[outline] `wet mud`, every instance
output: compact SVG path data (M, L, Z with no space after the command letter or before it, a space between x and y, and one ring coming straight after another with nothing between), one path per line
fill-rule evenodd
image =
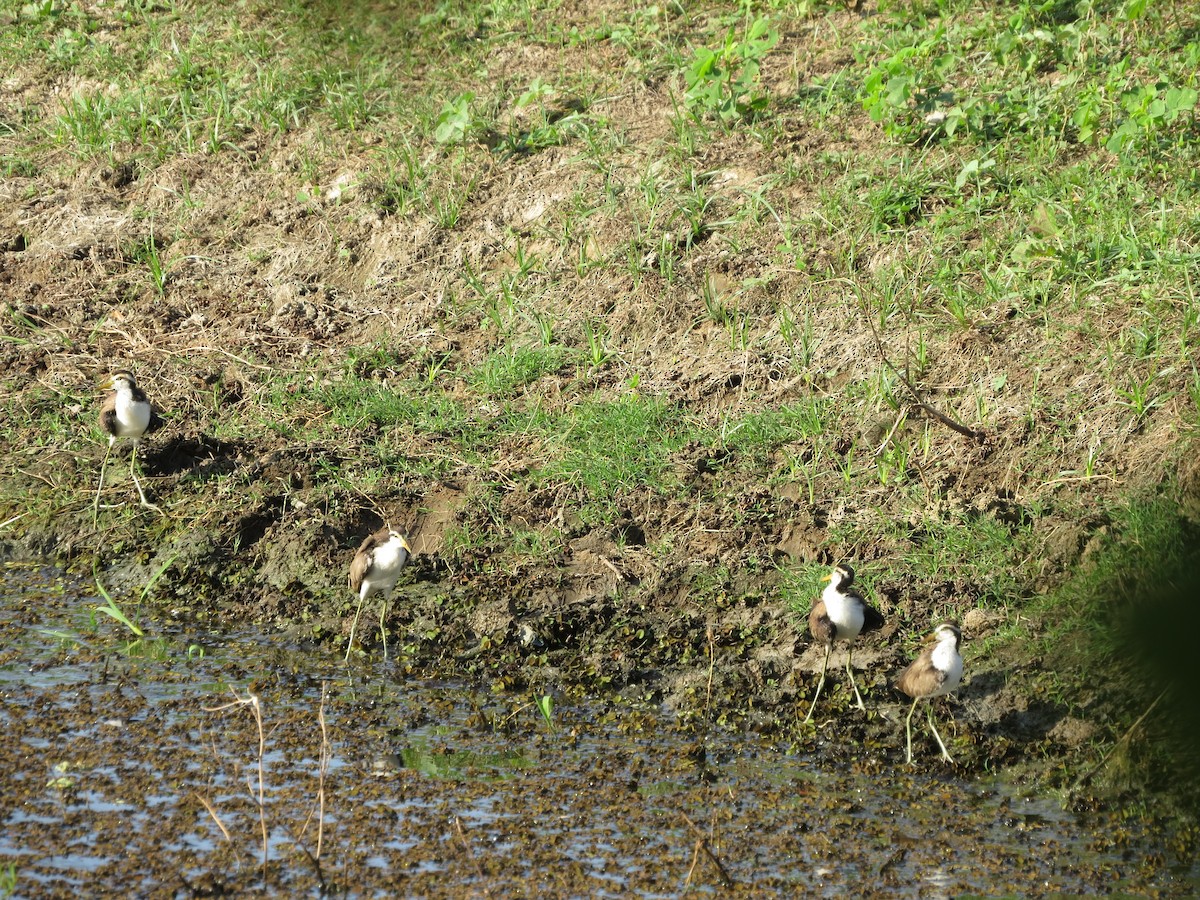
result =
M919 740L919 766L903 766L903 724L867 692L872 710L861 729L839 724L857 711L827 717L807 741L794 742L709 720L686 722L654 702L512 686L477 678L429 679L368 656L345 667L335 652L261 631L224 632L184 616L139 638L95 607L106 604L87 583L40 568L8 568L0 595L0 718L3 724L0 857L14 869L17 896L72 896L84 891L141 896L647 896L956 896L961 894L1190 896L1200 885L1200 874L1173 832L1145 811L1064 798L1019 779L944 765L926 734ZM946 710L972 727L969 710ZM551 696L545 715L536 701Z

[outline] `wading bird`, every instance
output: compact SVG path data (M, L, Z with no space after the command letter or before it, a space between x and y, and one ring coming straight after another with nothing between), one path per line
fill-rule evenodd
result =
M161 421L144 391L137 386L134 376L126 369L116 371L101 384L101 389L112 391L102 405L98 423L108 437L108 446L104 458L94 503L94 520L98 511L107 463L114 446L118 440L129 440L132 444L130 470L142 505L160 511L158 506L148 501L137 477L137 451L139 443L144 434L157 428Z
M907 753L906 764L912 764L911 732L911 721L917 702L923 699L929 700L949 693L959 685L963 672L963 661L960 653L961 631L957 623L951 622L939 626L927 640L927 645L914 661L901 673L896 682L896 687L914 700L906 720ZM932 705L928 704L928 723L946 761L953 762L935 726Z
M355 554L349 570L349 588L358 594L358 605L353 623L346 655L347 662L353 647L354 637L364 601L370 595L377 592L383 594L380 619L380 627L385 661L387 657L387 643L384 622L391 593L412 551L404 536L389 526L381 529L364 540Z
M825 681L830 652L835 641L844 641L848 643L846 670L860 710L866 709L853 677L852 656L854 641L861 632L874 630L883 624L883 619L852 586L855 578L854 570L846 563L835 567L826 579L829 583L811 610L809 617L809 628L814 640L825 643L825 651L821 674L809 711L804 721L810 721Z

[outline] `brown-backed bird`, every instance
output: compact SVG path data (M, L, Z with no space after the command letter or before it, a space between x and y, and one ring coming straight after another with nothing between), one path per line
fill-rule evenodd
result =
M830 653L834 641L845 641L849 644L846 665L846 670L860 709L866 709L853 677L852 666L853 642L861 632L875 630L883 624L883 619L852 586L855 578L854 570L846 563L835 567L826 579L829 583L811 610L809 617L809 628L814 640L825 643L825 651L821 674L809 711L804 721L810 721L825 680Z
M384 659L387 660L387 643L384 622L391 593L412 551L404 536L389 526L381 529L365 539L355 554L349 570L349 588L358 594L358 604L346 654L347 662L353 646L354 637L364 601L372 593L383 593L383 598L380 619L380 627L384 650Z
M101 385L101 389L112 390L102 405L98 423L108 438L108 446L104 458L94 504L94 518L97 513L108 459L117 440L129 440L132 444L130 471L142 505L158 510L157 506L147 500L136 473L138 444L144 434L157 428L161 421L144 391L138 386L132 373L124 369L113 372Z
M959 685L963 672L963 660L960 653L961 631L956 622L949 622L939 626L927 641L927 645L914 661L901 673L896 682L896 687L914 700L906 720L907 753L906 764L912 764L911 734L911 720L917 702L922 699L930 700L949 693ZM931 702L928 707L928 719L929 725L946 761L953 762L935 726Z

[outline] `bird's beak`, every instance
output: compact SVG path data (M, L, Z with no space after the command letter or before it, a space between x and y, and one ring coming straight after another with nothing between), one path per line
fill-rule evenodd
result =
M400 541L402 546L408 554L412 554L413 552L410 546L404 536L400 536Z
M831 582L835 574L831 572L823 577L821 581L827 582Z
M107 376L99 383L99 389L104 390L109 390L113 388L113 381L111 376Z

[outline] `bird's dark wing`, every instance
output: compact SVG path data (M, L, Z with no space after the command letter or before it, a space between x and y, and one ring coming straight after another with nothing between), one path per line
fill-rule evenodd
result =
M145 433L150 433L158 430L166 424L166 420L160 415L158 409L152 405L150 419Z
M886 621L883 615L873 607L864 601L864 624L862 630L863 633L874 631L883 627Z
M817 643L828 644L836 638L836 629L832 621L829 617L823 600L817 599L814 603L809 615L808 623L810 632Z
M355 593L359 592L372 564L372 556L370 551L359 550L356 554L351 564L349 572L349 588Z
M117 424L115 397L104 401L98 419L98 424L105 434L112 436L116 434Z
M935 667L932 660L933 648L929 647L922 652L897 678L895 685L900 691L913 698L928 697L939 689L945 680L945 673Z
M375 547L387 538L387 529L368 536L363 540L352 561L349 572L349 588L356 593L361 589L362 583L369 573L373 563L373 555Z

